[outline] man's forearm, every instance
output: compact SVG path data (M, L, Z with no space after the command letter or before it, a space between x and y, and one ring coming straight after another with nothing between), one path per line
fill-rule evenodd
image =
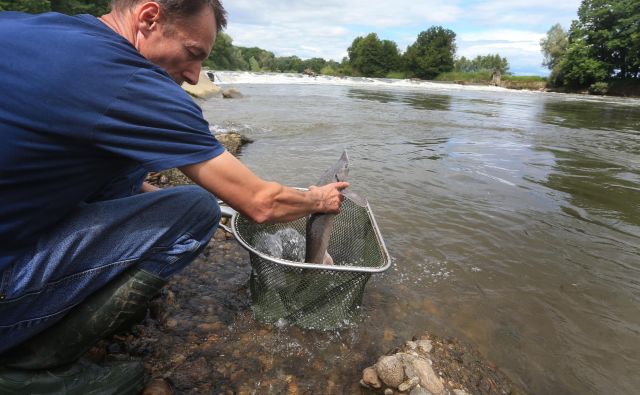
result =
M145 181L142 185L140 191L143 193L149 192L153 192L161 189Z

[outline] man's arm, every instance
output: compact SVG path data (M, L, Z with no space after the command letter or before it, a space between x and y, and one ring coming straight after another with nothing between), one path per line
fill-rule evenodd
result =
M140 192L144 193L149 192L154 192L159 190L162 188L159 188L145 181L144 181L142 185L141 186Z
M196 183L211 192L244 215L259 223L272 222L287 222L315 212L338 213L344 196L339 192L350 184L344 182L331 183L321 187L312 186L308 192L301 191L273 182L263 180L257 176L226 150L224 153L210 160L179 168L183 173Z

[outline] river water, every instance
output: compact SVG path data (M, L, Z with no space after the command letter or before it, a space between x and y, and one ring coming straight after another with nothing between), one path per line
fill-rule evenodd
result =
M364 299L364 316L354 329L357 340L345 347L364 347L374 363L376 354L387 350L375 345L377 336L397 339L396 344L426 330L464 338L478 347L516 382L535 394L628 394L640 392L640 146L640 100L601 98L415 82L240 73L217 73L223 87L236 87L246 96L241 99L203 101L203 112L215 131L235 129L256 141L244 148L240 159L260 176L294 186L308 186L347 149L351 160L350 178L353 190L368 198L394 263L390 270L370 280ZM356 332L374 333L366 346Z

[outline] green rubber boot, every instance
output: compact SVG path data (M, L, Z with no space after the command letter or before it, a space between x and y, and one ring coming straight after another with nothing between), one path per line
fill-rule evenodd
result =
M0 368L0 394L7 395L46 394L75 395L138 395L144 387L144 370L142 364L138 362L124 362L116 365L103 367L81 360L67 366L51 369L33 371L20 369Z
M137 318L144 317L149 300L157 293L167 281L151 273L140 269L131 269L102 288L75 307L60 321L44 331L0 356L0 394L52 393L71 394L123 394L129 391L140 391L143 384L143 372L142 365L135 362L103 367L77 360L96 342L114 333Z

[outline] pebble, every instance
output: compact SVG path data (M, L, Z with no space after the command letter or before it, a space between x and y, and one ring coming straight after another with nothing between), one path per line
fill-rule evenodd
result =
M144 389L141 395L171 395L174 393L173 390L169 384L166 379L153 379Z
M460 389L454 389L453 391L455 395L468 395L470 394L465 391Z

